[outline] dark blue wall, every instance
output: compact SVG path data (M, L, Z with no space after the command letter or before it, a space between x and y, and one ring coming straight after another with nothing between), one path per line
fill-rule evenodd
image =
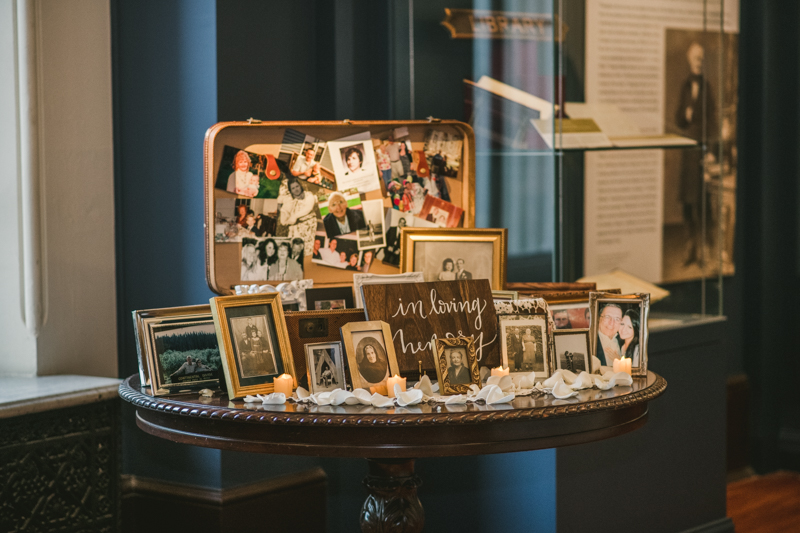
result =
M206 129L217 121L215 1L210 0L161 1L157 0L112 1L112 31L114 80L115 164L118 302L120 333L119 360L120 376L127 377L137 371L137 359L131 315L132 310L206 303L211 295L205 282L203 238L203 139ZM145 434L135 426L133 408L124 409L124 473L208 486L220 484L220 451L175 445Z

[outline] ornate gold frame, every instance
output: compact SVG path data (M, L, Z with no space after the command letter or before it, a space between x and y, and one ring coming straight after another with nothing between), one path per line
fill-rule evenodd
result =
M369 388L371 385L363 380L358 373L356 349L353 343L353 332L358 332L375 331L380 330L382 333L388 361L390 376L399 375L399 368L390 327L388 323L381 321L365 321L363 322L350 322L341 327L341 333L350 373L350 382L354 388ZM347 382L347 375L345 379Z
M631 372L632 376L647 376L648 354L648 329L647 324L649 312L650 298L650 294L646 293L639 293L624 295L616 294L608 292L591 292L589 300L590 304L591 322L590 326L591 332L591 355L596 358L597 350L597 334L599 314L598 311L600 303L622 303L627 304L639 302L641 311L640 322L640 336L639 340L640 364L638 367L632 367Z
M499 228L477 229L471 228L402 228L401 235L401 245L400 264L401 272L414 272L415 243L420 242L491 242L493 246L491 289L499 291L505 290L507 261L507 228Z
M434 355L436 366L437 377L440 389L440 394L445 395L465 394L470 391L470 385L475 384L480 387L480 373L476 357L475 346L475 342L473 337L457 337L453 338L437 338L435 342L436 349ZM447 372L447 361L444 355L446 348L452 348L455 347L465 347L469 372L471 380L471 384L463 384L454 385L450 384Z
M211 309L214 320L223 363L223 367L228 393L230 399L241 398L249 394L266 394L274 392L273 377L264 378L264 382L256 385L241 385L237 371L230 331L227 319L227 311L232 308L250 307L266 305L270 309L275 328L276 342L280 351L280 358L284 367L284 372L292 376L296 388L297 382L293 357L279 293L260 293L251 295L214 297L210 299Z

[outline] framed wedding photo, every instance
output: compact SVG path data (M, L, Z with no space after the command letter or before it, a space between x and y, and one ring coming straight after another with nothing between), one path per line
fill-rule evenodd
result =
M402 272L422 272L426 282L466 279L489 279L492 290L505 290L506 277L507 243L507 229L421 228L406 228L402 230L401 257L400 265Z
M250 295L218 297L212 298L210 302L223 362L223 368L230 399L235 399L250 395L271 393L274 389L273 382L274 378L285 373L293 376L296 387L297 382L289 340L279 293L261 293Z
M585 371L592 374L590 350L590 329L584 329L556 330L553 333L553 348L555 364L555 369L560 370L568 370L576 374Z
M133 316L139 356L140 374L142 386L150 386L153 396L161 396L188 390L196 390L206 388L215 389L219 388L219 374L222 364L216 333L210 307L206 305L133 311Z
M436 362L436 370L441 395L448 395L465 394L470 391L470 385L474 384L480 386L480 374L476 357L474 337L456 337L454 338L437 338L435 342L435 349L434 358Z
M328 392L338 389L346 389L344 363L341 342L323 342L305 344L305 349L309 387L312 394L323 392Z
M384 395L388 378L394 375L399 375L399 368L389 325L382 321L366 321L364 322L352 322L342 326L341 333L350 371L350 380L354 388L375 389Z
M648 337L647 319L648 321L650 295L645 293L622 295L605 292L591 292L589 302L591 317L591 354L598 358L602 366L612 367L614 360L623 357L631 359L631 372L633 376L646 376L648 357L647 351Z

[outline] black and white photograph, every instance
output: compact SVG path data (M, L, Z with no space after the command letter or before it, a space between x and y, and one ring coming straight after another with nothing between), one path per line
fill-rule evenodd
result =
M301 241L297 238L268 237L261 239L242 238L241 261L240 281L287 281L303 279L303 262L304 244L301 248Z
M311 288L305 289L306 305L309 310L321 310L354 308L353 288L349 286L342 287L331 287Z
M545 316L501 316L499 320L503 366L509 368L511 373L527 373L534 372L537 378L542 377L549 377L549 346L547 336L547 322Z
M386 229L387 227L385 238L386 246L378 252L377 258L386 264L393 266L399 266L400 262L401 236L402 227L419 227L430 228L437 227L433 224L409 214L395 209L388 209L384 220Z
M230 318L231 338L234 351L234 355L241 378L249 378L277 374L277 368L274 345L265 316L249 316L243 317Z
M380 180L374 154L372 139L361 141L332 141L327 144L328 148L331 152L331 158L338 189L343 190L353 188L357 189L360 194L380 189Z
M312 256L312 260L315 264L347 270L361 271L364 252L358 251L358 243L353 235L343 235L337 237L325 239L324 247L319 248L319 259L316 255Z
M370 389L370 387L385 388L388 377L399 374L399 370L390 331L389 325L380 321L368 321L366 322L351 322L341 328L341 332L345 350L347 354L350 371L350 377L354 388L361 388Z
M308 373L308 382L312 394L346 388L344 366L341 342L325 342L305 344L305 350Z
M348 235L366 227L360 195L356 189L343 191L337 191L330 194L320 195L319 200L319 208L326 234L330 238L336 237L340 235Z
M476 357L475 342L472 337L456 337L450 338L435 339L435 348L437 376L441 394L445 395L462 394L469 392L471 384L480 385L480 374Z
M220 367L222 363L213 321L209 314L208 318L156 324L150 325L151 344L155 361L157 365L153 385L154 391L174 391L187 388L217 387Z
M241 198L221 198L216 200L215 227L215 242L241 242L244 237L254 238L276 235L277 219L273 216L277 209L277 201L273 199Z
M289 178L286 184L286 190L281 192L277 200L277 221L276 236L287 237L292 240L301 239L304 244L304 253L310 255L313 248L314 238L320 216L317 201L317 196L308 190L308 185L295 178Z
M590 318L591 314L588 301L584 302L572 303L562 303L564 304L554 303L550 304L548 308L554 322L556 330L573 329L589 329L591 324Z
M358 230L357 234L359 250L373 250L384 247L386 243L384 224L384 218L383 199L362 201L362 210L364 217L364 228Z
M381 331L376 332L357 332L353 334L353 341L356 351L357 371L362 380L371 386L382 384L390 377L388 359L386 353L385 344Z
M553 334L554 353L556 365L556 369L568 370L577 374L584 371L591 373L590 344L590 329L574 329L570 330L555 331Z
M493 251L493 246L491 242L450 242L427 241L414 243L414 266L413 270L422 272L426 281L442 281L480 279L492 279Z
M738 34L725 34L724 49L720 50L720 33L711 31L696 31L681 29L667 29L665 33L664 118L665 132L688 137L708 147L704 160L701 152L692 150L669 150L664 152L663 217L663 251L662 282L678 282L717 274L721 257L723 275L732 275L734 271L734 252L733 247L736 216L736 182L737 154L736 149L738 66ZM720 110L719 94L729 105ZM720 79L720 67L724 68L724 77ZM721 226L722 232L712 229Z
M602 366L613 367L613 362L624 357L631 359L631 366L634 375L646 375L647 355L647 317L649 310L649 294L633 295L613 295L601 296L605 293L590 293L590 306L597 319L592 321L591 328L592 353L599 361Z

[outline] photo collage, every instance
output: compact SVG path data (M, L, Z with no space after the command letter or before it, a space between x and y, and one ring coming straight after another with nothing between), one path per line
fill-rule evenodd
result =
M399 127L373 136L369 131L337 139L323 140L290 128L286 129L277 155L255 153L238 147L224 145L220 166L215 178L215 188L228 193L216 198L214 242L239 246L241 250L241 278L242 282L287 281L303 279L307 256L317 266L367 273L376 260L394 267L399 265L400 231L402 227L462 227L463 210L451 202L446 178L460 179L462 138L446 131L427 130L423 141L412 144L407 127Z

